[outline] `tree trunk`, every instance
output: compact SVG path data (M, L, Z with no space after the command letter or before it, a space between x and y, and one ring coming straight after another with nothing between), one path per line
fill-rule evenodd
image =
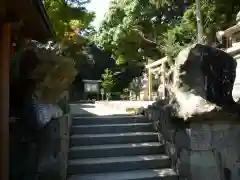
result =
M198 43L203 44L203 27L202 20L201 11L201 7L200 0L195 0L196 4L196 13L197 27L198 39Z

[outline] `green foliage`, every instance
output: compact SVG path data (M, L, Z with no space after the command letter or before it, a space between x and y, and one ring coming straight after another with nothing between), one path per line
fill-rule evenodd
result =
M207 0L202 0L201 3L201 8L203 25L204 33L207 38L213 40L213 38L215 38L216 31L220 30L221 29L221 25L224 23L225 19L224 14L220 14L216 13L217 11L217 4L212 3ZM196 16L196 11L195 13L196 6L194 3L184 14L183 19L188 22L192 22L190 23L193 24L195 28L197 27Z
M120 96L121 99L124 100L129 100L129 89L128 88L124 88L122 91L121 95Z
M163 38L162 47L165 53L169 58L172 62L179 52L185 47L194 42L196 38L196 31L197 27L196 16L196 5L194 2L184 13L181 19L178 24L168 29L166 33L164 33ZM224 29L229 22L227 20L229 16L228 11L229 6L225 3L226 10L221 9L224 2L226 1L222 0L218 0L214 3L208 0L201 0L201 6L202 18L204 33L208 43L210 44L215 41L215 37L216 31ZM231 4L235 4L235 6L238 6L234 0L230 0Z
M141 75L145 63L148 58L157 59L162 56L164 56L164 51L160 48L160 44L162 41L162 35L167 29L184 10L182 1L168 1L172 3L164 3L164 5L160 7L155 3L148 0L112 0L109 10L99 30L93 38L95 43L104 50L111 53L115 59L116 67L112 70L122 72L116 80L116 84L113 89L117 91L122 91L123 88L127 88L132 79Z
M240 1L236 0L215 0L216 7L216 11L215 12L216 16L220 16L224 18L224 20L222 24L220 24L218 25L222 28L220 29L225 29L232 25L236 23L236 16L240 9Z
M182 49L194 41L194 39L196 36L196 29L193 23L184 19L182 19L179 24L178 24L174 27L168 30L163 36L163 43L162 47L165 53L172 62L174 59Z
M133 91L136 95L139 95L140 92L142 87L142 82L141 77L137 77L132 80L132 81L129 85L129 90Z
M76 65L75 65L78 70L87 63L93 63L89 57L86 48L87 44L88 46L89 41L88 37L94 32L94 28L89 25L94 20L94 13L88 12L84 6L90 0L44 0L44 4L48 14L52 23L57 36L57 42L55 46L58 46L60 50L60 54L70 58L74 59Z
M52 43L51 48L58 49L58 55L66 57L74 60L75 68L77 69L78 73L73 83L73 89L81 87L82 84L81 79L88 74L93 74L95 73L89 73L92 69L92 65L95 64L94 60L88 50L88 46L91 40L89 37L95 33L95 29L89 24L94 20L95 14L86 10L87 9L83 6L91 1L87 0L43 0L44 5L48 14L54 29L56 33L55 43ZM95 79L100 79L104 68L100 67L97 71L98 77ZM74 73L71 70L67 73ZM99 73L99 69L102 71ZM79 80L81 82L75 82Z
M101 85L105 91L107 93L111 92L112 89L114 85L114 78L113 73L110 69L106 69L104 73L103 75L102 73L102 81Z
M184 1L180 0L112 0L112 2L108 13L99 30L94 37L95 42L102 48L107 51L112 53L116 62L116 66L115 70L123 72L116 81L114 88L126 88L125 82L131 83L132 79L140 75L141 65L144 65L146 59L158 59L166 55L171 59L170 67L178 53L184 48L195 41L197 32L196 31L197 23L196 25L195 0L188 0L188 8L185 12L185 6ZM209 44L215 40L215 34L217 30L223 29L231 24L234 16L235 15L240 4L237 0L229 0L229 3L225 0L217 0L213 2L209 0L201 0L201 9L204 28L204 32ZM231 8L233 12L230 12Z
M94 14L87 11L82 5L90 1L84 0L43 0L44 4L52 24L56 33L56 38L61 47L63 55L70 57L76 60L81 59L84 55L84 46L88 43L88 39L81 35L85 30L88 30L90 24L94 18Z
M204 33L209 43L214 42L215 38L216 31L223 30L236 23L235 18L237 13L240 9L240 1L234 0L216 0L214 4L212 1L206 0L201 0L201 8L203 25ZM196 13L195 11L196 7L195 2L184 14L183 19L187 20L188 22L192 22L196 28L197 25L196 20Z
M88 2L89 1L83 0L44 0L43 2L52 23L57 36L57 39L62 40L62 38L71 38L74 34L79 32L82 30L87 28L89 24L93 19L95 14L91 13L87 12L87 11L83 6L84 4Z
M74 0L80 3L77 5L78 13L71 11L74 15L69 19L57 22L55 26L58 31L59 37L63 37L64 40L70 41L66 50L66 54L77 59L82 59L77 63L82 72L81 76L88 74L91 70L98 69L96 74L103 74L99 71L106 68L111 68L111 74L119 73L116 79L112 77L113 85L110 91L119 92L128 87L132 80L136 77L140 76L147 59L157 60L166 55L173 61L177 54L185 47L194 42L196 35L196 25L195 0L188 0L188 6L187 10L183 0L112 0L110 6L109 10L104 19L101 26L96 33L93 27L89 27L89 23L93 15L85 10L82 6L83 0ZM232 24L236 14L240 9L240 1L236 0L205 0L201 0L201 8L203 17L204 33L209 41L213 42L216 30L224 29L228 27ZM96 45L108 54L112 55L114 61L113 67L106 67L104 62L104 66L100 67L101 61L88 61L92 59L86 50L86 46L90 38ZM50 12L56 20L63 19L71 16L62 17L61 15L64 11L60 12L58 16L54 9ZM55 0L53 2L64 1L68 8L75 9L72 5L73 1ZM71 32L67 34L74 34L73 38L67 38L60 32ZM76 30L85 31L85 36L76 35ZM77 21L74 16L79 17ZM77 42L77 44L70 44L73 42ZM96 64L100 66L97 68ZM80 11L82 14L80 17Z
M163 23L155 23L153 19L159 19L163 16L158 8L147 0L127 0L121 1L113 0L110 7L109 11L98 32L95 37L95 41L99 46L108 51L111 51L115 58L116 59L125 59L125 61L137 60L140 61L143 59L143 56L148 57L157 57L161 55L161 50L160 52L157 46L158 36L164 31L167 25ZM141 53L139 53L139 49L143 49Z

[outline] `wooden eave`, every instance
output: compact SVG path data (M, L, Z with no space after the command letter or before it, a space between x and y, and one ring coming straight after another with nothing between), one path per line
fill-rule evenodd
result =
M11 22L13 23L14 33L21 37L38 40L39 41L44 41L53 38L55 35L47 14L42 3L42 0L23 0L19 1L9 0L4 0L6 1L2 3L4 4L0 4L2 6L0 10L1 12L0 16L4 21Z

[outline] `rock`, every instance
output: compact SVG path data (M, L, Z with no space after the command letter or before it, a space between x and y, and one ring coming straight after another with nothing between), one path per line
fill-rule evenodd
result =
M177 127L177 125L172 122L171 117L171 110L172 110L171 106L167 106L167 105L163 107L160 112L160 119L158 125L158 129L163 135L165 140L169 141L173 143L174 141L175 134Z
M172 168L176 170L177 172L178 170L176 166L178 158L179 151L176 147L175 145L168 141L166 141L165 146L165 150L166 154L170 157L171 161L171 164Z
M213 180L211 179L219 180L221 179L221 175L218 166L216 158L213 152L211 151L205 151L191 152L186 150L182 150L180 154L179 172L182 176L187 177L188 180Z
M173 72L173 84L171 88L172 94L173 94L179 109L177 110L179 116L186 120L186 119L195 115L213 111L221 109L223 107L231 106L236 104L233 99L231 94L235 78L237 64L235 59L226 53L218 49L213 48L209 46L204 45L196 44L181 51L176 59L175 64L175 68Z

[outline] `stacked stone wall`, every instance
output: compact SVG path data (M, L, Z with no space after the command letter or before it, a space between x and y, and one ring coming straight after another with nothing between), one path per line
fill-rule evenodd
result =
M155 105L157 104L150 106L145 110L145 115L153 122L155 130L159 133L159 141L165 142L165 148L167 153L171 158L172 166L180 175L181 179L192 180L240 180L240 122L238 119L234 120L224 119L213 119L205 121L203 120L199 122L192 121L187 123L171 116L171 106Z
M36 179L41 180L66 180L67 166L67 161L69 138L69 134L71 121L71 117L69 115L65 115L59 118L51 120L42 130L31 136L25 132L24 133L24 129L18 121L12 122L10 126L11 127L10 140L11 138L10 147L10 166L11 180L19 179L26 180L32 180Z

